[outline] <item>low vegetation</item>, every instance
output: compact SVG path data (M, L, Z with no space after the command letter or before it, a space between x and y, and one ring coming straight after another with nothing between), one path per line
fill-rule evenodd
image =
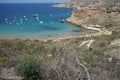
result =
M36 56L35 58L33 54L33 56L31 55L24 57L16 66L15 70L18 75L23 76L25 80L37 80L39 76L38 77L38 73L40 65L39 58L37 60Z
M82 38L80 38L65 40L58 42L49 41L45 42L41 41L19 40L20 39L14 40L0 40L0 49L1 53L0 59L1 69L4 68L9 68L14 67L15 69L15 71L19 76L24 77L25 80L50 80L70 80L83 79L87 80L88 78L91 80L93 79L98 80L104 80L108 79L113 80L118 80L120 79L119 76L120 71L119 70L120 63L120 59L116 57L111 55L108 51L111 50L112 46L110 46L111 40L112 37L108 36L102 36L100 37L92 37L95 41L90 48L91 49L87 49L87 48L85 45L80 48L78 47L82 42L86 40L90 40L90 38L80 39ZM87 72L86 70L87 68Z

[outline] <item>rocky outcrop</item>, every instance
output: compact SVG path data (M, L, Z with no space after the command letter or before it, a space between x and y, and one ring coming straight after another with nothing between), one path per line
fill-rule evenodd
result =
M91 24L97 24L97 20L98 22L97 18L98 20L101 16L102 15L106 13L104 12L102 12L98 10L91 10L88 9L84 10L77 10L73 11L73 13L71 17L67 19L68 22L73 23L77 25L89 24L93 23ZM103 15L103 17L104 17L104 16Z
M71 1L61 4L53 5L56 7L70 7L74 8L74 10L70 18L67 19L67 21L73 24L82 26L85 25L89 27L91 27L90 25L98 25L105 29L105 28L109 29L108 28L113 30L113 25L115 30L115 28L118 28L120 20L120 9L119 5L115 5L120 3L120 1L116 0L115 1L113 0L69 0ZM96 27L97 26L92 26L92 27Z
M103 10L98 10L88 9L84 9L82 10L77 10L73 11L73 13L71 17L67 19L67 21L74 24L83 26L84 25L90 26L91 25L99 25L103 27L101 28L105 28L109 29L107 28L111 29L112 27L112 30L114 25L114 28L118 28L119 24L120 25L119 21L120 23L120 13L116 11L116 12L107 13L107 12Z
M71 7L71 3L67 2L67 3L56 4L52 6L54 7L65 7L70 8Z
M119 36L120 32L120 7L114 7L116 6L109 7L105 7L99 4L100 5L95 4L97 5L92 5L91 3L91 5L84 7L79 7L79 9L74 10L70 18L67 19L68 22L76 25L81 26L88 29L93 29L99 31L101 31L93 35L96 36L97 36L97 37L103 33L107 34L111 35L109 40L110 40L109 50L108 48L105 53L105 54L110 55L113 57L118 58L116 59L120 59L120 34ZM105 33L104 29L105 30L111 30L109 31L108 31ZM112 59L113 58L110 58L111 60L108 61L112 61ZM108 38L107 36L106 38ZM95 7L96 6L98 7Z
M97 3L101 3L101 1L99 0L70 0L70 1L65 3L52 5L55 7L67 7L78 8L79 6L82 7L86 7L87 5L94 4L95 5Z

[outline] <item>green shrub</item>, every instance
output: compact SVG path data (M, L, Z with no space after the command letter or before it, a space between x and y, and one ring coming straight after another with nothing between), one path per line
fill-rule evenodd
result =
M18 75L23 76L25 80L37 80L38 78L38 73L40 65L40 61L34 56L30 55L21 60L21 62L16 66L15 71Z
M0 55L0 66L4 66L2 65L6 62L7 58L7 57Z
M100 43L99 47L100 46L101 47L105 47L105 43L104 42Z
M2 62L6 60L6 57L5 56L1 56L0 54L0 62Z

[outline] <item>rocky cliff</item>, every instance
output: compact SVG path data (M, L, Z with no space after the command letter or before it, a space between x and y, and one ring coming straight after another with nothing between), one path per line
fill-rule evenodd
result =
M81 26L85 25L89 26L98 25L102 27L103 28L110 28L110 25L116 25L116 28L119 23L120 19L120 1L118 0L69 0L71 1L61 4L55 5L55 7L70 7L74 8L74 9L70 18L67 19L67 21L73 24L77 25L81 25Z
M103 28L110 28L110 25L114 25L114 29L116 24L116 27L118 27L120 20L120 7L114 6L109 7L104 4L102 3L104 2L96 2L98 1L91 3L87 4L89 5L84 6L80 6L78 5L77 7L73 12L70 18L67 19L68 22L78 25L82 25L80 26L85 25L89 26L92 25L98 25L102 27Z
M115 25L119 24L120 20L120 13L116 11L116 12L107 13L107 12L99 10L95 9L97 10L89 9L84 9L86 10L82 9L84 10L77 10L73 11L73 13L71 17L67 19L68 22L78 25L82 25L80 26L85 25L89 25L87 26L92 25L101 25L99 26L106 28L104 27L109 28L110 26L111 25Z

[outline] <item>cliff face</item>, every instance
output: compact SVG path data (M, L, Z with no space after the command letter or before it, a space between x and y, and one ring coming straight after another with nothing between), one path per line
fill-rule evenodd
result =
M105 28L107 27L108 29L110 26L108 28L108 25L112 24L112 26L115 22L115 24L119 24L119 23L114 21L118 20L117 21L119 20L120 22L120 0L69 0L71 1L62 4L56 5L54 6L59 7L70 7L74 8L74 10L70 18L67 19L68 22L78 25L88 25L86 26L93 25L99 25Z
M120 23L120 8L115 6L109 7L105 7L103 3L101 2L99 2L95 3L97 2L90 4L85 6L85 7L78 6L78 8L74 10L70 18L67 19L68 22L78 25L82 25L80 26L85 25L89 26L92 25L99 25L104 28L111 28L112 25L113 27L113 24L115 29L117 26L117 29L119 24L120 26L119 21Z
M70 0L70 1L65 3L59 4L55 4L54 7L68 7L77 8L78 6L83 7L88 6L86 5L92 4L101 3L103 1L97 0Z
M96 24L98 28L98 24L101 29L109 29L113 31L118 30L119 30L120 22L119 24L120 20L120 0L69 0L71 1L62 4L56 5L54 6L59 7L71 7L75 9L73 11L71 17L70 17L66 20L70 23L81 26L85 27L83 26L92 27L97 27L95 26Z
M97 24L99 19L99 18L103 16L103 18L105 14L105 12L102 12L98 10L77 10L73 11L73 13L71 17L67 19L68 22L73 23L77 25L91 24ZM103 14L104 14L104 15L103 15Z

